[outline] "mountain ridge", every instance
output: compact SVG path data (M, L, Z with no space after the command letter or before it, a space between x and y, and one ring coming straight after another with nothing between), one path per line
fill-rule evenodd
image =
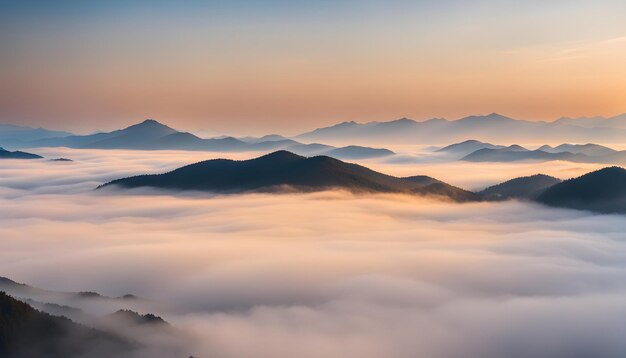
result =
M600 169L586 174L579 177L566 180L549 188L538 197L538 202L550 206L593 211L603 213L626 213L626 169L615 166Z
M234 193L254 191L264 191L283 190L287 187L302 191L316 191L337 188L355 191L390 193L408 193L420 195L429 195L444 196L456 201L475 201L479 199L475 194L439 181L426 185L380 173L359 165L348 163L326 156L303 157L287 151L277 151L254 159L239 161L216 159L191 164L163 174L144 175L115 180L98 187L119 186L125 188L150 187L174 190L195 190L222 193Z

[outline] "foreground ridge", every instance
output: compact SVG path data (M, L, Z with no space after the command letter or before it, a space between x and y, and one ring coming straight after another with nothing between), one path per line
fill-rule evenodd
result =
M331 189L342 189L357 192L401 193L445 197L457 202L476 201L480 199L478 195L434 179L420 181L409 178L400 178L380 173L359 165L344 162L327 156L303 157L287 151L281 150L254 159L239 161L220 159L209 160L189 165L164 174L143 175L115 180L100 187L115 186L126 188L148 187L173 190L191 190L230 193L261 191L283 191L287 190L307 192Z

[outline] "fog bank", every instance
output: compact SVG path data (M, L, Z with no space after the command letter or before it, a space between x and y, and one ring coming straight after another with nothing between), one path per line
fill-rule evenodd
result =
M186 334L185 351L198 356L235 357L353 357L609 357L626 355L622 334L626 328L626 219L617 215L597 215L518 202L457 204L399 195L357 195L341 192L306 194L212 196L193 193L178 195L107 191L95 192L91 189L107 178L169 169L199 159L172 153L118 153L107 158L102 152L72 151L76 163L14 162L0 166L0 275L43 288L67 291L95 291L115 297L130 293L159 302L168 308L158 313Z

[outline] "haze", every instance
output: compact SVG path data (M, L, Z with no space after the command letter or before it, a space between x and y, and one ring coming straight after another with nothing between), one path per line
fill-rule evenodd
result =
M626 18L625 0L377 0L87 1L0 1L0 357L97 358L246 357L358 358L626 358Z
M113 129L146 117L159 118L174 126L213 133L267 134L270 130L288 135L345 120L370 121L409 117L419 120L434 117L460 118L464 115L497 112L521 119L553 120L561 116L615 115L626 112L626 43L625 2L616 0L582 1L455 1L253 1L220 2L62 2L28 1L0 2L0 117L6 122L83 132Z
M181 329L189 339L174 344L186 355L232 357L258 356L339 357L532 357L621 356L625 354L621 333L625 330L625 261L626 223L621 215L599 215L518 202L458 204L400 195L357 195L336 191L309 194L260 194L225 196L192 194L175 195L151 192L94 192L94 185L110 178L144 172L158 172L195 160L185 152L89 151L48 149L40 153L48 156L73 154L75 163L12 161L0 169L0 235L3 239L0 268L3 275L46 289L74 291L91 290L114 296L132 293L164 304L171 309L158 313ZM169 357L172 342L154 340L141 357ZM533 170L521 164L519 173Z

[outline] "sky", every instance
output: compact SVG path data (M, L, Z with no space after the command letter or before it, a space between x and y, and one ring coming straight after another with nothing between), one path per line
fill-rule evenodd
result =
M78 131L112 130L150 117L178 128L228 134L295 133L347 120L363 122L407 117L419 120L435 117L454 119L473 114L501 113L518 119L552 120L562 116L611 116L626 112L626 2L619 0L583 0L521 1L506 0L336 1L115 1L0 1L0 122Z

